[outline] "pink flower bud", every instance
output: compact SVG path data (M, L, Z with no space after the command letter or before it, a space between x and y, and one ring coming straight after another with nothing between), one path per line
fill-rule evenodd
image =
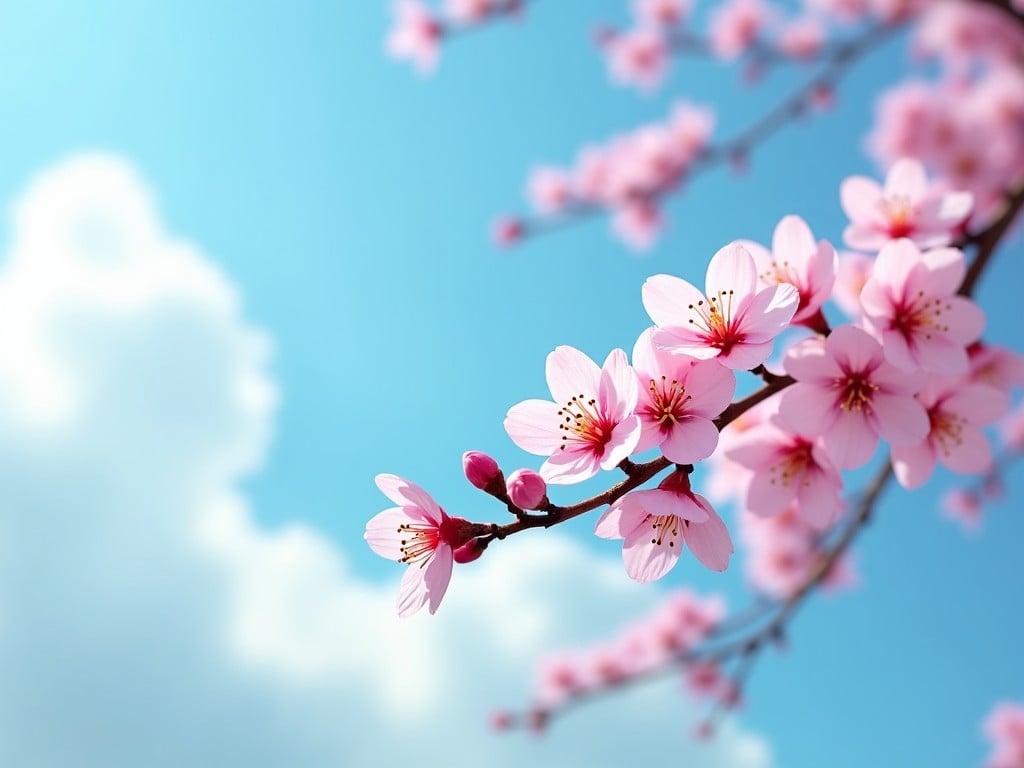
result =
M504 478L496 461L488 455L479 451L467 451L463 456L463 468L466 477L472 485L490 494L499 496L503 495L505 490Z
M483 545L479 539L474 538L468 541L454 550L453 555L454 562L462 564L474 561L480 557L486 549L486 545Z
M494 224L492 228L492 237L496 245L503 247L509 247L517 243L523 237L525 230L523 222L516 218L505 216L498 219Z
M526 510L537 510L542 508L547 504L546 483L542 477L535 471L526 468L514 471L509 477L507 485L510 498L515 505Z
M490 724L491 728L497 731L502 731L509 730L512 726L514 722L513 717L508 711L500 710L492 713L490 717Z

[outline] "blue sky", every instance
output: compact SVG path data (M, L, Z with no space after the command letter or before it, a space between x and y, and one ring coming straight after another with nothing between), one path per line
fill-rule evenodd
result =
M439 74L426 81L383 57L382 39L389 22L385 3L231 4L181 3L34 3L0 10L0 93L6 102L0 199L11 207L38 173L76 152L99 149L126 159L154 193L166 232L196 244L244 302L230 328L261 328L273 349L267 373L281 401L266 413L259 458L235 474L256 532L269 537L300 523L345 558L347 579L388 595L399 574L366 550L361 537L366 519L387 504L371 483L376 472L393 471L424 484L451 512L487 521L502 511L464 483L458 458L468 447L488 450L509 469L534 462L509 443L500 425L507 407L526 397L544 396L543 357L557 344L572 344L597 357L631 343L647 321L638 297L645 277L666 270L698 281L712 252L735 237L766 241L780 216L799 212L818 235L837 241L844 223L836 190L845 175L875 171L859 147L871 120L872 93L904 66L903 45L890 45L852 74L832 115L791 128L757 152L743 179L719 169L699 179L669 207L670 231L649 256L632 256L597 220L504 254L489 247L486 228L496 213L521 207L525 173L534 162L567 163L579 146L665 114L676 96L718 106L721 134L727 136L771 104L793 75L775 74L759 89L743 90L736 71L691 62L677 67L667 87L651 98L610 86L588 35L594 23L624 19L624 2L537 4L527 20L467 37L444 51ZM924 492L892 491L856 553L865 584L854 593L812 602L793 625L792 651L761 660L741 725L767 738L779 766L968 765L981 759L978 723L996 698L1024 696L1024 621L1014 609L1023 583L1017 551L1024 527L1012 500L993 507L979 536L966 536L936 514L945 475ZM993 341L1020 346L1016 291L1022 268L1008 248L981 289ZM522 652L501 685L459 688L464 711L482 711L529 694L514 683L529 674L529 655ZM572 754L573 740L634 706L627 696L594 714L582 709L550 748ZM607 617L581 620L568 634L579 640L631 614L629 599L643 606L658 593L627 584ZM689 583L743 600L741 569L717 578L684 561L666 586ZM618 547L589 537L590 520L571 525L573 564L618 563ZM294 700L267 695L248 715L254 725ZM512 761L523 747L514 736L486 744ZM40 465L71 479L84 471L72 458ZM453 595L484 572L482 563L455 574ZM268 736L294 764L321 764L327 751L305 759ZM473 612L457 608L416 622L461 621ZM213 418L200 400L179 418ZM1019 468L1009 477L1010 496L1024 487ZM344 719L348 712L326 707L317 716ZM8 218L1 227L9 247L16 231ZM125 368L121 384L132 393L133 369ZM398 624L379 621L375 631L388 634ZM237 687L215 702L242 700ZM355 694L336 706L359 707ZM140 366L161 358L127 357Z

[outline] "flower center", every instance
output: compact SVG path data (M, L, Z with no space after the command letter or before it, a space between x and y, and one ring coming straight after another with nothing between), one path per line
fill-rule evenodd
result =
M890 237L895 238L906 237L914 231L914 207L906 196L896 195L881 201L883 212L888 222L888 233Z
M645 409L648 415L660 425L663 431L668 431L672 425L679 422L686 414L686 404L692 397L686 393L685 388L676 379L668 380L666 376L661 376L659 382L652 378L649 383L649 390L651 402Z
M652 531L652 536L651 543L661 547L664 541L668 541L668 546L674 548L676 541L680 535L680 519L675 515L664 515L658 516L648 515L646 522L650 523Z
M898 308L892 323L894 328L908 338L916 334L923 334L924 338L930 340L933 332L948 333L951 328L939 320L944 312L951 309L951 304L943 299L926 296L921 290Z
M585 395L581 394L572 398L557 414L565 420L559 423L559 429L567 433L562 436L561 451L572 443L576 443L596 451L602 450L611 438L613 426L597 409L595 399L585 399Z
M929 413L931 428L930 437L932 442L948 457L951 453L953 448L963 443L962 433L966 420L957 414L933 408Z
M424 567L438 545L440 538L439 529L435 526L424 524L403 523L398 528L398 533L404 537L400 540L400 549L402 556L398 562L408 564L419 562L421 568Z
M860 413L862 411L870 412L873 394L878 391L879 387L868 379L864 373L847 373L846 377L835 377L834 382L834 387L843 391L838 404L841 410Z
M788 450L780 460L770 468L771 477L770 481L772 485L779 484L787 488L794 479L799 479L802 485L809 485L810 481L806 476L808 468L815 464L812 453L812 445L808 442L801 442Z
M726 354L732 346L743 340L743 335L737 332L734 322L734 290L719 290L716 295L688 306L693 315L688 321L705 339L709 346L717 347Z

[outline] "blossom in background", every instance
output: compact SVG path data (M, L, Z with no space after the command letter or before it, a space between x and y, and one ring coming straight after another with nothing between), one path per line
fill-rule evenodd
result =
M548 483L563 484L580 482L594 476L601 469L611 470L633 452L641 434L640 420L634 413L638 397L636 376L622 349L612 350L601 369L582 352L570 346L561 346L547 356L545 376L554 401L534 399L524 401L509 409L504 425L511 439L524 451L550 457L541 467L540 474Z
M676 470L663 480L657 489L630 492L614 502L598 521L594 534L606 539L623 539L623 558L627 574L638 582L649 582L661 578L677 563L685 543L705 566L714 571L725 571L734 548L727 529L706 498L692 492L687 473Z
M985 764L985 768L1019 768L1024 765L1024 704L1005 701L996 704L985 721L983 730L992 744L992 750Z
M800 515L808 524L820 530L828 528L842 511L841 491L843 481L818 440L784 431L773 421L751 429L736 441L726 454L727 458L751 470L746 497L746 508L753 513L765 516L777 515L794 503Z
M605 51L611 76L614 81L626 85L635 86L645 91L653 91L661 84L667 71L670 53L666 40L658 30L644 27L639 27L612 36L605 44Z
M386 39L386 50L393 57L400 60L409 60L421 74L432 72L436 67L439 57L443 26L428 6L416 0L398 0L393 5L393 25Z
M653 329L648 329L638 338L633 351L633 366L638 376L639 394L636 412L642 423L642 435L635 451L641 452L659 445L664 456L674 463L689 464L706 458L712 454L718 444L719 432L713 421L731 401L736 387L735 374L712 360L703 361L681 354L672 354L657 347L652 341Z
M431 615L436 611L446 591L452 573L454 550L469 541L468 522L462 518L449 517L427 492L410 481L391 474L379 474L375 479L377 486L397 507L385 510L367 522L364 537L371 549L378 555L408 565L400 585L397 605L399 616L410 616L426 605Z
M965 384L959 380L939 380L931 379L917 395L917 399L926 409L929 420L929 431L925 439L916 445L894 445L891 454L895 475L900 484L909 489L919 487L932 476L937 461L952 471L967 474L981 474L992 467L992 453L990 445L981 428L1003 416L1009 408L1009 397L994 388L982 385Z
M785 283L758 290L756 266L749 252L738 243L731 243L718 251L711 259L706 274L705 293L681 278L664 274L651 277L644 284L642 294L644 307L659 329L654 338L654 343L670 351L682 353L701 359L717 358L720 363L735 370L751 369L764 362L770 354L774 338L789 324L799 304L799 292L791 285Z
M728 0L717 5L711 13L708 32L711 49L718 57L728 60L737 58L755 44L771 18L771 9L761 0Z
M970 213L974 197L968 192L945 192L928 182L923 164L912 158L900 158L889 170L883 187L872 179L862 176L849 177L841 184L840 193L842 208L851 221L844 232L844 239L848 247L875 252L892 239L908 238L924 249L949 244Z
M783 218L776 226L773 235L771 252L756 242L744 240L740 242L754 260L760 284L765 287L786 283L794 286L799 291L799 305L792 319L792 323L801 323L812 318L828 298L835 282L837 266L837 255L831 244L825 240L815 241L811 230L800 216L790 215Z
M886 360L902 371L921 369L946 376L966 374L968 368L967 345L980 336L985 324L985 313L970 299L955 295L965 276L964 255L959 249L941 248L922 253L910 239L902 239L884 244L875 262L872 274L860 296L867 326L881 341Z
M800 434L821 436L825 450L838 469L848 469L862 466L870 459L881 437L896 445L918 444L929 432L929 422L924 408L913 396L923 383L920 375L903 373L885 361L881 346L865 330L849 325L837 327L826 339L809 339L793 347L784 358L785 369L797 382L783 391L779 412L781 423Z

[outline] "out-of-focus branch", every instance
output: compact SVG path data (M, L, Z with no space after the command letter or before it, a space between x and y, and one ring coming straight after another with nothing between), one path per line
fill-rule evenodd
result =
M983 230L967 238L967 244L977 245L977 251L968 269L959 292L966 297L972 295L980 278L999 244L1011 227L1024 207L1024 184L1018 189L1008 196L1006 205L999 217Z
M730 679L730 696L719 701L707 720L705 731L710 732L728 709L737 702L758 655L764 648L784 640L788 624L813 592L822 584L870 521L880 498L894 477L890 461L886 461L858 495L856 505L830 543L825 539L821 556L798 588L780 603L757 602L723 622L699 645L683 650L663 663L602 687L591 688L555 707L535 707L527 711L503 716L503 727L542 727L571 708L588 701L634 685L667 675L696 664L734 665ZM1009 195L1002 213L985 228L966 237L963 245L977 248L961 293L970 297L978 279L991 264L992 256L1024 205L1024 187ZM726 425L751 407L792 383L790 378L767 374L765 387L729 407L720 418ZM637 476L631 475L626 484Z
M1002 12L1008 17L1024 28L1024 13L1017 9L1012 5L1011 0L972 0L976 3L994 8Z
M753 149L789 123L807 113L824 93L831 93L854 63L904 27L902 23L888 23L872 26L853 39L831 46L823 57L820 71L794 91L791 95L730 139L710 146L699 153L687 170L675 184L660 190L648 198L660 199L673 193L696 175L718 165L734 163L739 159L748 157ZM578 203L571 204L561 215L523 217L516 219L518 226L516 241L524 238L553 231L588 218L595 214L613 211L614 206Z

